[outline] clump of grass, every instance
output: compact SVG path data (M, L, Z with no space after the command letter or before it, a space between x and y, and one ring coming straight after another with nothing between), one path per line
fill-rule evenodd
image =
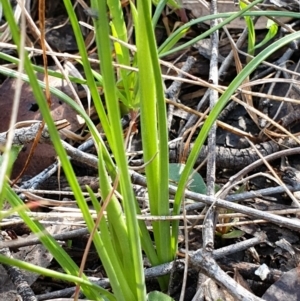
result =
M93 235L93 242L112 286L112 293L90 282L85 275L80 276L79 268L70 257L44 229L40 223L29 218L26 213L23 202L6 182L1 192L2 199L7 199L34 233L39 234L40 240L66 272L60 273L38 267L28 263L10 259L0 255L0 262L14 265L38 273L76 283L81 287L87 298L94 300L147 300L143 266L143 250L153 266L171 261L175 258L177 249L178 222L160 221L153 222L154 243L144 222L137 220L136 215L140 212L133 192L125 149L124 135L119 121L121 117L119 99L127 111L139 110L144 162L148 162L145 169L151 214L155 216L169 215L169 160L167 119L162 78L158 58L179 49L173 46L184 34L189 26L213 18L227 18L222 23L181 47L185 47L210 34L235 18L246 15L268 15L270 12L246 12L249 8L260 1L255 1L235 14L222 14L202 17L183 26L176 31L158 48L155 41L154 28L156 21L152 19L152 2L137 0L136 5L130 4L135 27L135 37L137 52L132 56L125 44L128 39L122 8L119 0L111 0L107 2L91 0L91 9L97 13L94 23L98 53L101 64L101 75L92 70L76 16L70 0L63 0L76 38L84 71L85 80L73 78L71 80L85 83L90 90L95 108L102 125L109 147L109 151L97 129L85 111L64 93L51 89L55 93L81 115L88 127L97 149L100 191L102 199L106 203L99 203L93 192L88 188L94 209L102 214L104 205L107 212L107 219L99 217L99 224L94 223L85 200L52 118L42 90L43 86L36 78L33 70L42 70L37 66L33 66L25 51L24 66L26 75L13 72L1 67L0 72L10 76L22 76L23 80L30 82L34 95L47 126L55 149L88 229ZM178 214L184 197L184 191L193 167L212 125L235 91L257 66L272 53L284 45L300 37L300 33L293 33L275 42L260 53L246 66L223 93L202 127L179 180L173 211L174 215ZM19 43L20 35L9 0L2 0L2 5L14 42L18 48L18 53L24 52ZM116 54L116 60L121 65L138 68L138 74L121 68L117 78L112 61L112 45ZM160 277L159 282L163 291L168 288L168 277ZM1 54L1 57L18 64L20 60ZM112 191L116 188L121 196L121 203ZM99 97L98 86L103 87L104 97ZM165 5L166 1L158 2L158 12ZM110 10L111 22L108 18L107 6ZM111 43L110 34L117 38ZM55 72L48 73L58 76ZM110 159L112 154L115 160Z

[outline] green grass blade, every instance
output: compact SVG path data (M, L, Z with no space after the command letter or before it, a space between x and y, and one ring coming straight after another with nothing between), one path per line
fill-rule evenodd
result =
M245 21L248 29L248 54L252 56L254 55L255 40L256 40L255 36L256 36L255 32L254 23L251 17L249 16L244 16ZM239 4L241 9L245 9L247 8L247 4L240 2ZM249 58L247 56L247 62L249 62Z
M0 262L4 263L4 264L18 267L21 269L27 270L35 273L53 278L59 279L63 281L73 282L74 283L82 285L80 286L85 286L94 291L94 293L99 296L94 300L105 301L98 295L100 294L104 295L106 299L105 300L116 301L116 299L113 295L102 288L84 278L71 275L65 274L41 267L28 263L24 261L10 258L0 254Z
M98 53L101 63L101 68L103 76L103 83L108 115L112 133L112 141L111 148L121 175L120 180L120 186L123 199L123 203L126 219L126 223L128 234L128 242L130 251L133 274L128 273L128 277L133 278L128 282L136 285L130 289L134 292L136 300L146 300L146 294L141 247L138 225L136 218L136 210L135 197L132 189L130 176L128 169L127 159L125 155L125 149L122 130L120 122L120 110L115 87L116 86L113 67L110 47L109 30L109 26L107 18L106 2L93 0L91 3L93 9L97 10L100 16L98 20L94 20L96 32L96 42L98 46Z
M156 42L154 32L150 25L151 20L150 16L150 12L145 11L148 17L148 22L145 15L144 19L147 23L147 34L149 42L149 47L153 72L156 91L157 114L158 116L157 122L158 134L158 142L159 176L160 184L158 188L158 215L169 215L169 159L168 134L167 117L163 84L159 62ZM175 254L171 254L170 243L170 232L169 230L170 226L169 222L160 222L160 231L161 249L157 251L159 256L163 262L168 262L175 258Z
M69 256L53 238L50 234L44 234L47 233L43 226L38 222L31 219L25 212L21 210L19 214L26 224L31 230L34 233L38 235L40 240L47 249L50 252L65 271L67 273L74 276L78 275L78 267ZM13 208L24 205L23 203L7 183L6 186L6 192L7 198L10 204ZM93 294L93 292L89 290L86 290L84 286L83 289L84 293L90 298L97 298L97 296ZM87 279L83 274L83 279Z
M108 0L107 3L109 8L109 12L111 16L111 23L110 21L113 36L122 41L127 42L127 31L122 9L121 5L121 1L117 0ZM123 84L125 95L122 99L124 104L127 108L134 109L135 105L133 91L135 79L135 73L121 68L119 71L121 80L119 84ZM126 66L130 66L130 56L129 49L123 45L117 42L114 42L115 51L118 63Z
M80 187L77 181L71 165L67 157L66 152L60 141L60 138L52 118L50 114L49 109L42 91L35 76L32 66L27 55L25 55L25 63L24 67L28 76L32 89L33 93L38 104L43 117L47 125L50 136L56 151L59 157L69 183L74 193L76 200L85 203ZM10 5L8 1L3 0L2 2L6 16L7 21L9 25L14 41L19 49L19 32L12 13Z
M157 4L152 20L152 25L154 30L156 26L158 21L161 16L162 12L166 5L168 1L169 0L160 0Z
M210 15L198 18L187 23L181 27L176 30L159 48L159 57L161 58L168 55L184 49L188 47L193 45L200 40L210 35L211 33L229 23L234 19L235 19L237 14L240 16L249 16L256 17L260 16L273 17L286 17L298 19L300 18L300 13L281 11L252 11L254 12L234 13L236 12L228 13L222 13L215 15ZM183 29L202 22L211 20L218 18L228 18L216 26L208 30L202 34L191 40L190 41L163 53L161 51L174 37L175 35L179 34Z
M269 46L261 52L249 63L245 67L235 78L228 87L224 93L220 98L215 106L204 123L191 151L187 161L178 185L178 189L176 193L173 213L174 215L179 214L180 211L181 201L184 194L184 189L191 171L196 161L198 155L208 135L210 129L212 125L216 120L218 116L226 105L235 91L243 82L257 67L260 63L266 59L273 53L285 45L292 41L300 38L300 32L296 32L286 36L275 42ZM172 246L176 251L177 247L178 222L174 222L172 228Z
M155 39L151 22L150 3L145 1L137 1L138 12L136 30L137 56L137 62L139 70L139 82L140 114L142 138L144 155L144 161L149 163L145 169L146 173L151 215L169 215L168 174L168 164L169 160L168 153L168 137L166 111L160 68L158 62L158 57ZM171 261L174 255L171 253L170 244L170 237L169 222L153 222L153 228L155 241L158 258L161 263ZM165 289L167 285L167 277L160 283Z
M122 289L125 300L132 299L133 297L132 288L135 287L134 277L130 277L127 275L135 273L131 261L131 255L130 251L129 240L126 223L122 217L123 215L121 206L114 194L110 200L106 210L107 212L107 220L110 236L106 236L106 241L110 240L113 247L109 252L115 255L115 258L118 258L118 262L119 266L116 270L120 279L120 286ZM109 182L109 178L107 173L105 169L105 165L101 153L99 155L99 174L100 184L102 199L105 201L110 192L111 192L112 188Z
M44 96L35 76L32 66L27 55L25 55L25 62L24 67L29 78L33 93L38 104L39 108L48 127L48 130L55 149L60 159L60 161L70 186L73 192L77 202L83 214L85 221L90 231L93 227L93 221L89 213L89 210L84 198L80 187L78 183L71 165L67 157L67 154L60 141L60 138L57 131L49 111L49 109ZM11 7L9 2L3 0L2 3L4 8L6 19L9 25L14 41L19 49L19 32L12 13ZM77 273L75 267L72 265L61 261L60 258L56 258L62 265L62 267L69 270L73 273ZM83 287L84 293L89 297L96 300L97 296L94 295ZM42 230L35 227L34 232ZM47 246L49 249L51 246L49 243ZM30 222L28 219L28 223Z
M85 74L87 80L87 84L91 93L92 99L99 117L101 121L101 124L103 128L107 138L110 143L112 142L111 133L111 128L101 99L95 82L89 60L88 59L87 50L81 33L81 29L72 4L70 0L64 0L64 4L68 14L69 19L72 26L76 41L80 54Z
M213 19L223 18L227 18L216 26L213 27L208 30L203 34L198 37L191 40L187 43L184 45L192 45L201 39L202 39L214 32L218 29L222 28L225 25L229 23L235 19L240 17L245 13L251 8L262 1L263 0L256 0L241 10L235 13L219 14L202 17L187 23L183 26L179 28L159 47L158 51L160 55L161 58L162 54L164 56L179 50L184 49L182 45L172 50L173 51L162 52L163 49L167 49L167 45L173 40L176 35L180 34L182 30L190 26L195 24Z

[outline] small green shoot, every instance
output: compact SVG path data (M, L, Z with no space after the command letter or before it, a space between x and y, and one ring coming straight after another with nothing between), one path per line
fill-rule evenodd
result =
M267 25L268 26L266 26L269 30L267 34L263 40L258 44L255 47L255 49L257 49L261 47L267 43L272 39L274 38L277 33L278 29L278 25L273 21L269 19L268 18Z
M245 234L242 230L234 229L230 229L232 230L228 232L221 235L221 238L224 239L232 239L241 237Z
M248 54L252 56L254 56L255 50L261 47L267 43L272 39L274 38L277 33L278 29L278 25L276 23L269 19L266 26L269 30L262 42L258 43L260 44L255 45L256 39L255 25L253 20L251 16L244 16L245 21L248 29ZM247 6L248 5L241 1L239 1L240 8L241 10L246 8ZM252 59L248 58L247 58L247 62L248 62Z

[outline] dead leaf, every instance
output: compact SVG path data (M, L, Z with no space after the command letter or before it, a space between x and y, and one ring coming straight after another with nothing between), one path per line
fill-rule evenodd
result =
M234 299L226 290L221 287L217 285L215 281L209 278L207 278L207 280L203 283L201 285L203 293L203 300L207 301L224 300L230 301L234 301Z
M293 269L286 273L268 289L262 297L262 299L266 300L267 301L282 301L280 300L296 301L300 300L300 267L298 267Z
M0 132L4 132L8 130L11 115L13 99L16 86L16 79L11 78L7 78L0 87L0 111L6 113L1 115ZM41 116L30 86L29 84L24 83L22 87L18 116L17 117L17 122L31 120L41 120ZM40 172L50 165L55 161L55 151L51 145L38 144L32 159L25 174L32 176ZM66 129L74 132L81 128L82 124L78 121L78 116L75 111L71 109L68 105L62 102L56 97L52 95L51 98L52 102L51 109L51 114L55 122L56 120L67 119L70 124ZM16 160L12 174L12 178L16 177L22 169L26 161L32 144L27 144L20 153L17 160ZM49 77L51 87L52 83L58 87L57 78ZM42 75L37 76L42 80Z
M236 268L234 268L234 280L243 287L249 291L252 292L252 291L248 283L238 271L238 269Z

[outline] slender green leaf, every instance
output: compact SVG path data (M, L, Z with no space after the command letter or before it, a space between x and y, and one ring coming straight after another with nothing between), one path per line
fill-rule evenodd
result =
M81 284L80 285L88 287L96 293L97 293L99 298L95 299L101 301L107 300L116 301L116 298L110 293L105 290L101 287L89 281L84 278L65 274L41 267L31 264L22 260L13 259L0 254L0 262L1 262L7 265L15 266L28 271L53 278L59 279L65 281ZM103 297L100 297L99 294L103 294Z
M123 206L126 218L126 225L128 233L131 269L127 272L128 280L128 284L134 283L134 287L131 287L135 300L146 300L146 293L141 246L139 234L138 223L136 219L136 200L132 189L130 176L128 169L127 159L125 155L125 149L122 130L120 122L120 110L115 88L116 84L114 75L114 71L112 63L109 34L110 34L109 26L107 16L106 2L93 0L91 7L99 12L99 19L94 21L95 25L98 54L101 62L101 70L103 74L103 84L109 120L111 126L112 138L110 145L121 175L120 180L120 188L123 199ZM134 273L129 272L134 271Z
M168 133L166 121L166 109L160 67L159 67L157 50L153 28L151 24L151 3L146 1L139 0L137 3L138 13L136 21L137 64L139 69L139 88L141 129L144 155L144 161L150 163L146 165L145 171L146 173L151 215L168 215L169 211L168 174L168 164L169 160L168 153ZM169 221L153 222L154 236L158 258L161 263L170 261L174 258L175 253L171 254L170 243L170 238ZM166 289L168 284L168 278L160 279L163 289Z
M300 17L299 13L282 11L259 11L245 12L241 13L241 11L237 13L233 12L233 13L227 12L229 13L222 13L215 15L210 15L198 18L191 21L180 27L159 47L159 57L161 58L184 49L193 45L200 40L210 35L211 33L229 23L234 19L241 16L251 16L256 17L260 16L273 17L287 17L292 18L299 19ZM182 29L195 25L202 22L218 18L228 18L216 26L208 30L202 34L193 39L189 40L189 41L166 52L162 53L160 50L164 48L174 37L176 34L180 33Z
M127 42L127 31L122 9L121 5L121 1L117 0L108 0L107 2L109 10L111 17L111 21L110 23L112 31L112 35L123 42ZM134 109L136 105L134 100L135 100L133 93L135 80L135 73L122 68L119 70L120 76L120 80L118 83L118 87L120 84L123 86L124 90L126 96L121 98L123 102L127 109ZM114 45L115 51L118 63L126 66L130 66L130 56L129 49L125 46L115 40Z
M254 55L255 39L255 32L254 23L251 17L249 16L244 16L245 21L247 25L248 33L248 54L253 55ZM247 9L247 4L243 3L245 2L240 1L239 3L241 10L246 9ZM248 56L247 58L247 62L251 61L250 60Z
M166 5L168 1L169 0L159 0L161 1L157 2L157 5L152 19L152 23L153 29L155 29L158 21L161 16L162 12Z
M179 214L180 208L181 203L184 192L185 186L188 180L189 175L196 161L198 155L208 135L210 129L212 125L215 121L222 110L226 105L236 90L258 65L267 58L273 53L285 45L294 40L300 38L300 32L296 32L286 36L275 42L269 46L261 52L249 63L245 67L231 83L224 93L220 98L215 106L204 123L200 132L196 139L196 140L186 163L186 166L182 173L182 177L180 179L175 197L173 215ZM177 248L178 222L173 222L172 229L172 247L176 250Z
M72 4L70 0L64 0L64 4L68 14L69 19L73 29L74 34L83 64L84 71L87 79L87 84L91 93L92 99L99 117L101 121L101 124L105 132L107 138L110 143L111 141L111 129L102 101L98 92L96 84L93 76L92 69L89 62L88 57L87 51L83 37L81 33L81 29Z
M78 275L78 268L77 266L70 257L52 237L44 228L40 223L31 219L25 212L21 210L19 214L26 224L31 230L34 233L38 235L40 240L43 244L51 253L57 261L64 269L67 273L74 276ZM7 183L6 185L6 192L7 198L11 206L14 207L22 206L23 202L20 199L11 188ZM96 301L99 298L89 289L83 287L84 293L91 298L95 298ZM87 280L84 274L83 279Z
M263 40L255 46L255 49L259 48L266 44L267 43L276 36L278 30L278 26L274 21L270 20L268 20L267 24L267 28L269 29L267 34Z

